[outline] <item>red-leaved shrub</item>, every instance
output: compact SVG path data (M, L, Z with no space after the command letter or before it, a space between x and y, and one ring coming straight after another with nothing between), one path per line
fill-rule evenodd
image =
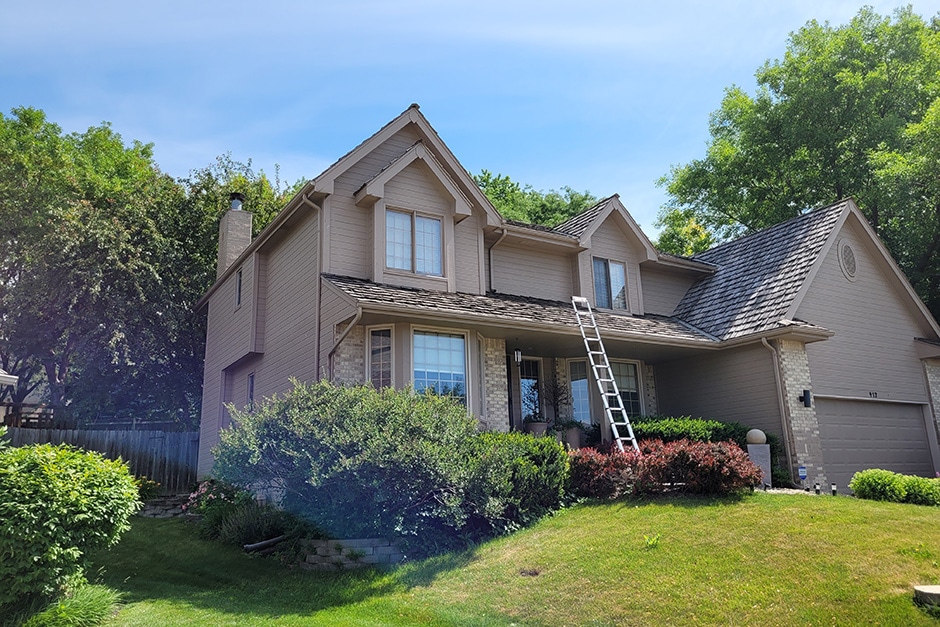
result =
M593 448L585 448L571 451L569 455L570 469L570 488L577 496L597 498L613 498L632 493L636 474L637 454L632 450L626 453L615 450L609 453L600 452Z
M686 440L664 443L659 440L641 441L641 455L632 451L604 453L589 448L570 452L571 487L576 495L598 498L615 498L624 494L641 495L656 494L668 491L704 495L723 495L759 485L761 480L761 471L747 456L743 450L732 442L697 442Z

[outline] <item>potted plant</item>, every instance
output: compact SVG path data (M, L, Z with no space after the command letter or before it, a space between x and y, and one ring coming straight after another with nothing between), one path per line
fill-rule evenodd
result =
M547 433L549 426L549 422L538 412L528 414L524 417L523 421L526 431L531 434L537 436L542 436Z
M584 431L584 426L581 422L571 419L566 420L556 421L554 428L558 435L560 441L567 444L569 448L576 449L581 447L582 435Z

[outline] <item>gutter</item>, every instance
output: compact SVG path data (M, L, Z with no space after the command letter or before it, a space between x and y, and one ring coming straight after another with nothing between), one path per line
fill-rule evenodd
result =
M332 382L334 373L333 370L333 360L335 353L343 341L360 320L363 314L363 310L361 305L357 305L356 312L353 318L335 342L328 355L328 364L329 374L328 379Z
M765 337L761 337L761 343L773 354L774 371L776 387L778 399L778 404L781 417L781 424L784 442L785 453L789 470L792 478L793 460L793 456L791 452L791 444L789 434L790 426L788 417L786 411L784 392L782 388L782 378L779 363L779 356L777 350L771 346Z
M498 240L490 247L488 252L489 262L489 289L495 291L493 280L493 251L508 235L506 228L501 228L502 233Z

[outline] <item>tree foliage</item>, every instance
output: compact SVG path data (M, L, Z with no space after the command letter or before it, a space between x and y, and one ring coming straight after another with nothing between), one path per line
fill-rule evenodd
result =
M107 123L67 136L37 109L17 108L11 117L0 116L0 241L5 249L0 261L0 364L21 379L18 387L4 390L4 398L19 403L41 383L49 402L78 421L98 416L172 419L191 426L198 416L205 328L203 316L193 311L193 306L215 279L217 225L231 191L242 191L257 210L255 227L261 229L285 197L268 179L226 156L180 182L161 172L153 159L152 146L136 142L128 144Z
M694 220L719 239L755 231L851 195L935 314L940 314L940 191L935 170L940 144L940 27L937 20L928 23L908 8L899 9L891 19L864 7L849 24L838 27L811 21L791 36L783 59L767 63L756 72L758 88L754 96L735 86L727 89L720 108L709 118L711 139L704 157L674 168L661 181L671 197L659 216L664 229L659 245L668 252L688 252L682 230Z
M553 190L546 192L536 190L529 185L522 185L513 181L506 175L494 174L484 169L473 177L477 184L504 218L547 226L555 226L578 214L595 204L598 199L587 191L579 192L565 185L561 191Z

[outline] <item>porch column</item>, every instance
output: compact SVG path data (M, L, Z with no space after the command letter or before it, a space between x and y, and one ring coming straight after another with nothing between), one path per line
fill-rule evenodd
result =
M926 410L932 414L932 418L931 423L936 432L938 439L940 439L940 359L928 359L923 361L925 370L930 402ZM935 461L935 467L938 462Z
M792 443L798 466L805 466L807 473L807 481L811 484L817 482L825 486L828 482L825 474L819 427L814 402L812 407L806 407L799 399L803 390L812 390L808 359L803 343L790 340L779 340L774 342L778 353L787 420L792 436Z
M506 432L510 430L509 411L509 392L506 368L506 343L504 339L483 337L483 381L485 392L485 398L484 415L480 417L481 426L485 429L495 431Z

